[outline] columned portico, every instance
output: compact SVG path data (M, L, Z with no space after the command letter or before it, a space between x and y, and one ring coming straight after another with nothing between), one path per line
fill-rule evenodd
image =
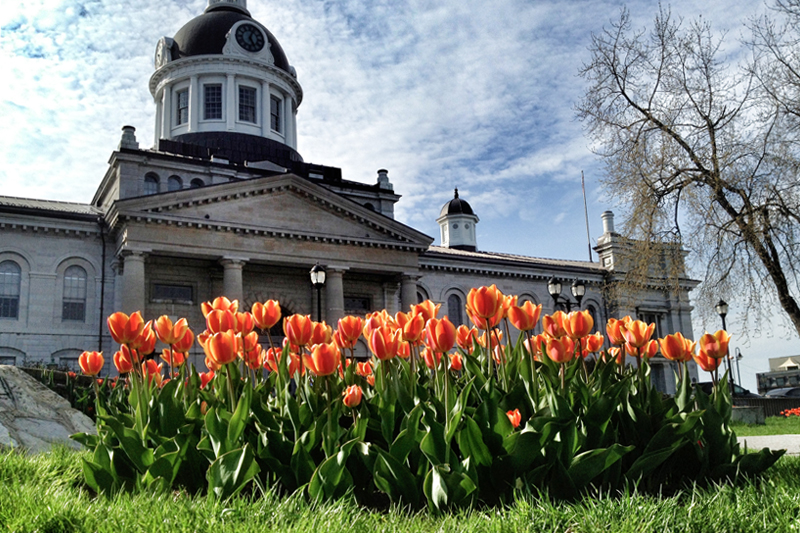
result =
M220 264L222 265L224 270L223 275L223 288L224 296L231 300L239 300L241 303L243 299L243 282L242 271L246 260L242 258L225 257L220 260Z
M122 253L123 263L122 283L121 296L121 311L128 314L139 311L143 314L145 313L146 294L145 277L145 262L146 254L140 251L131 251Z
M335 328L339 320L345 316L344 304L343 275L348 268L340 266L328 265L326 268L327 275L326 286L326 313L325 317L328 324Z
M403 274L401 277L401 310L407 313L411 305L417 304L417 281L421 276L414 274Z

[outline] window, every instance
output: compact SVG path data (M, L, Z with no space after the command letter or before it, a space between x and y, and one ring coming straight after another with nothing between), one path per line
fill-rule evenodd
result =
M0 263L0 318L18 319L19 315L20 289L21 277L21 269L17 263L7 260Z
M204 86L204 111L203 120L222 120L222 88L221 84L209 84Z
M344 296L344 304L345 314L352 315L364 315L371 311L371 299L368 297Z
M280 133L282 130L282 112L281 114L282 101L278 98L272 95L270 99L271 109L271 128L272 130Z
M654 338L659 338L664 336L662 333L662 315L657 313L647 312L643 312L638 314L638 319L648 324L655 323Z
M144 195L151 195L159 193L159 183L160 181L158 175L153 173L149 173L145 175L144 182Z
M256 116L256 89L254 88L241 86L239 88L239 120L253 123L257 123Z
M463 306L460 297L456 294L451 294L448 298L447 302L448 306L448 317L452 323L456 326L463 325Z
M168 178L168 191L175 191L183 189L183 184L181 178L173 175Z
M67 268L64 274L63 301L62 306L62 321L74 321L85 322L85 317L87 286L87 273L81 266L74 265Z
M193 303L193 286L189 285L184 285L161 283L156 283L153 285L152 298L153 300L162 301L168 301L178 303Z
M186 124L188 121L189 95L188 88L183 90L177 91L176 95L177 99L176 114L176 121L177 125Z
M194 189L203 187L205 184L203 180L198 178L196 178L191 180L190 184L190 188Z

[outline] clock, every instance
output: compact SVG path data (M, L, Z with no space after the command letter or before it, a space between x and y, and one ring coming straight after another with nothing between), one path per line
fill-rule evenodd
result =
M258 52L264 47L265 41L264 35L259 28L252 24L243 24L238 27L235 34L237 43L245 50L251 52Z

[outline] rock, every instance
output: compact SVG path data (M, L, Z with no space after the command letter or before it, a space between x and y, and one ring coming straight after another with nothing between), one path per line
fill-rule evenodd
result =
M69 439L69 435L81 432L96 434L95 423L82 413L70 407L70 403L21 370L12 366L0 365L0 446L16 448L20 447L35 453L46 451L54 444L65 444L79 450L81 444Z

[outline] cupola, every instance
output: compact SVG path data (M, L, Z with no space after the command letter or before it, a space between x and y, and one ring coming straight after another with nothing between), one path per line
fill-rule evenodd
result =
M441 242L443 247L472 251L477 251L476 233L475 226L480 220L474 213L469 203L459 197L458 188L454 192L454 198L443 205L437 220L440 226Z

